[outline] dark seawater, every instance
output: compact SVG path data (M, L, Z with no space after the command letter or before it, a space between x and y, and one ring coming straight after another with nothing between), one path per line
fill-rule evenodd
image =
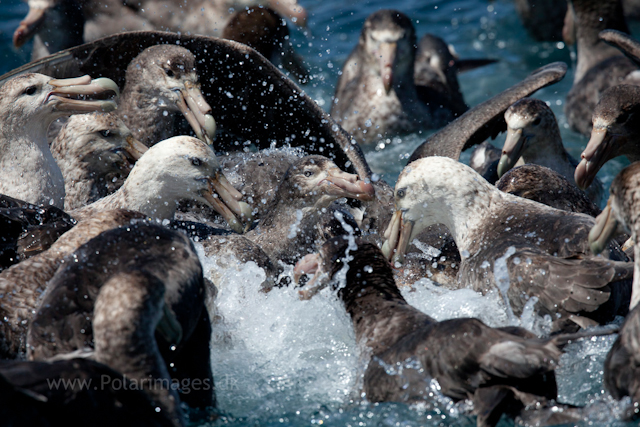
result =
M268 297L257 292L264 273L250 265L238 270L233 268L217 273L215 281L221 289L215 308L225 320L214 328L213 346L215 355L212 360L220 409L225 415L216 425L253 425L418 426L425 425L474 426L475 418L464 415L464 408L441 396L431 404L418 407L401 404L359 404L357 389L359 362L350 323L338 301L328 293L307 302L300 302L294 289L273 290ZM462 74L459 80L468 105L474 106L523 79L534 69L554 61L564 61L571 67L563 82L537 92L535 96L549 103L557 116L566 147L577 159L588 139L569 131L562 109L573 78L571 51L561 43L535 43L524 30L510 0L399 0L395 1L299 0L309 11L308 29L293 29L293 40L312 72L313 80L303 88L320 105L328 111L339 70L356 42L364 19L375 10L391 6L408 14L413 20L419 37L429 31L453 45L461 58L497 58L499 63ZM616 405L610 401L602 387L602 363L613 340L610 336L570 346L558 371L561 401L592 407L590 421L580 425L614 425ZM406 296L410 303L440 319L475 315L494 327L507 324L506 315L499 298L482 297L468 290L448 291L426 285ZM0 5L0 75L27 62L30 55L30 44L17 51L11 44L12 33L27 11L26 5L18 0L1 0ZM394 183L407 158L428 134L421 133L396 140L382 149L370 149L367 156L372 168L390 183ZM617 159L604 166L599 175L607 187L627 160ZM206 269L211 269L213 260L201 256ZM493 142L499 146L504 142L504 135ZM637 35L638 23L630 24ZM505 419L500 425L513 424Z

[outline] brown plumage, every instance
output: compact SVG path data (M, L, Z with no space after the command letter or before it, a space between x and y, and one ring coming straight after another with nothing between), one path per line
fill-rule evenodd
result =
M444 156L458 160L462 151L481 143L490 137L494 138L501 132L507 129L503 114L513 103L522 98L529 96L541 88L555 83L562 79L566 73L567 67L564 63L558 62L549 64L534 71L524 80L490 99L474 107L440 130L433 134L418 147L414 151L409 159L408 164L423 157L434 156Z
M528 164L514 168L505 173L495 185L500 190L517 196L526 198L561 210L582 213L595 217L601 212L600 208L589 199L586 194L557 172L543 166L532 164Z
M343 72L337 84L330 115L361 144L370 144L378 140L409 133L421 129L433 128L436 120L431 117L425 105L419 100L414 78L415 49L416 41L415 30L409 17L397 10L380 10L370 15L364 23L358 44L351 53L343 68Z
M20 261L35 255L47 249L64 233L75 225L76 221L63 211L53 206L45 207L39 207L5 195L0 195L0 228L1 232L0 239L0 271Z
M262 6L247 7L233 14L222 32L222 37L245 44L255 49L276 66L290 72L299 80L304 83L308 82L309 76L301 58L295 52L290 40L290 33L285 19L271 8Z
M357 175L341 172L333 162L323 156L306 156L299 159L288 168L273 198L263 210L262 216L256 227L243 235L229 238L225 236L213 237L203 243L207 254L223 254L227 252L234 253L239 260L252 260L268 268L267 273L275 271L272 266L280 270L279 263L293 264L300 258L316 250L316 241L321 233L315 227L326 212L333 201L342 197L370 200L374 198L374 190L372 185L358 179ZM245 239L250 242L238 242Z
M0 358L7 359L13 359L25 353L25 339L28 325L40 300L40 296L46 287L46 283L52 278L64 258L92 238L106 230L128 224L133 218L143 218L142 214L121 210L100 212L93 217L81 222L71 230L63 235L47 250L5 270L0 275L0 292L4 295L11 295L11 298L3 298L0 304L0 314L7 320L1 323L0 336Z
M573 86L567 96L564 108L565 116L572 129L584 135L589 135L592 127L591 116L596 105L602 93L608 88L621 83L632 72L639 68L635 63L622 55L620 51L608 45L598 37L601 30L610 29L630 33L624 18L621 0L573 0L568 12L573 14L573 18L577 48L577 63Z
M521 162L535 164L547 167L559 173L571 182L574 182L574 174L578 162L565 149L555 115L549 106L543 101L531 98L523 98L512 105L505 113L505 120L507 124L507 135L502 150L502 155L498 167L498 175L502 176L508 169ZM600 180L596 180L585 191L594 203L599 204L603 196L604 189Z
M322 214L322 208L328 207L330 203L341 197L356 198L372 200L374 191L372 185L359 180L356 176L339 171L333 162L321 156L307 156L290 166L271 204L267 209L268 215L263 217L256 228L247 233L247 237L262 247L272 260L279 260L292 265L299 258L314 250L315 233L312 229Z
M241 192L249 203L253 206L255 211L254 218L259 219L268 212L267 209L271 204L276 195L278 188L290 166L302 157L302 153L294 154L286 151L274 150L262 150L254 153L250 152L229 153L228 155L218 156L221 167L227 177L237 190Z
M618 337L608 354L604 364L604 385L614 398L621 399L626 396L630 396L631 400L630 405L625 407L625 417L631 419L637 419L640 415L638 408L640 404L640 307L638 303L640 299L640 248L638 240L638 233L640 229L638 201L640 197L638 190L640 186L640 163L636 162L622 170L612 182L610 190L610 197L606 208L599 217L589 236L592 247L597 251L606 244L609 239L622 230L629 232L634 243L635 273L633 281L633 288L629 312L621 329Z
M625 84L612 87L603 92L600 99L593 112L593 127L590 139L582 154L582 159L575 171L575 182L582 188L588 187L596 178L596 174L607 161L621 155L625 156L632 162L640 160L640 110L640 86L630 85Z
M135 138L149 147L163 140L182 133L176 131L177 119L184 115L199 138L213 141L215 134L215 120L212 129L204 127L207 116L211 117L211 108L206 102L200 90L195 57L190 51L183 47L175 45L157 45L145 49L128 64L126 71L126 79L117 113L131 131Z
M420 39L417 49L414 70L414 81L417 88L419 99L426 105L434 119L436 127L445 125L468 110L459 86L457 75L460 71L458 66L459 62L453 55L444 40L432 34L426 34Z
M527 303L540 315L552 315L558 329L567 326L564 321L571 320L581 326L612 321L616 315L626 315L630 293L630 280L633 274L633 266L615 243L607 247L606 256L593 256L586 238L595 220L587 215L553 209L548 206L499 191L466 165L445 157L428 157L409 164L398 178L395 194L396 214L385 234L388 239L383 248L389 258L401 257L408 243L425 228L434 224L444 224L451 232L462 258L458 276L458 284L483 293L498 289L515 316L519 316ZM538 300L529 301L534 295Z
M51 151L62 172L65 183L65 209L69 211L92 203L114 192L121 187L138 158L146 151L146 147L135 140L122 120L114 113L99 114L95 113L87 115L75 115L70 117L51 144Z
M98 307L105 288L115 276L141 271L162 282L165 288L164 301L174 319L169 328L166 324L158 337L159 355L174 379L198 378L209 383L209 387L189 390L184 400L188 403L201 408L215 405L209 350L210 324L204 305L205 297L205 284L200 263L192 243L184 234L153 224L139 221L128 225L103 232L78 248L64 259L64 264L51 279L30 325L27 338L28 357L33 360L41 360L80 350L97 348L104 338L96 335L95 325L99 322L111 322L114 328L125 329L135 323L123 315L117 320L97 316ZM116 311L130 296L125 290L104 298L103 304ZM134 344L116 334L107 337L124 349ZM128 356L124 351L121 355L113 353L110 360L98 359L104 363L115 365Z
M21 405L13 410L5 407L4 412L7 417L3 420L30 420L29 425L69 424L74 425L106 425L121 424L164 425L181 426L185 423L177 393L171 385L171 380L165 362L160 354L155 336L156 329L166 330L160 327L160 321L171 322L164 306L165 285L162 280L145 271L126 270L114 274L107 279L95 299L93 330L95 337L95 348L88 360L75 358L53 362L16 362L0 365L0 378L6 379L14 388L12 397L16 398L21 389L24 394ZM73 378L90 380L87 387L74 386L51 387L52 381ZM136 390L127 392L118 392L118 383L121 388ZM48 387L44 387L45 378L49 380ZM8 394L5 386L3 396Z
M340 236L325 243L320 253L320 270L328 273L352 321L357 342L370 360L364 375L363 391L366 399L372 402L395 401L411 403L430 399L433 392L431 380L437 381L439 392L455 400L469 399L473 401L478 426L491 426L497 424L502 414L516 417L528 404L541 410L553 403L557 392L554 371L561 353L560 348L576 335L567 335L545 340L537 339L528 331L518 328L492 328L473 318L453 319L439 322L406 303L395 284L390 266L381 252L375 245L356 239L354 248L347 238ZM574 420L576 415L571 408L565 407L566 412L559 411L555 422ZM346 264L346 276L339 276Z
M147 48L158 44L179 45L188 49L197 59L202 92L210 103L213 117L219 120L222 129L217 134L215 145L218 151L235 151L239 150L238 141L249 141L260 149L284 146L303 147L307 154L319 154L329 157L343 170L358 173L362 179L370 178L371 171L359 146L352 144L348 134L318 105L292 81L288 79L266 59L248 46L219 38L151 31L143 31L118 34L69 50L63 54L57 54L36 63L26 64L0 77L0 84L17 75L36 71L50 73L57 77L68 77L86 74L108 75L122 88L125 83L126 67L133 59ZM288 119L294 115L296 120ZM211 52L215 52L213 61Z

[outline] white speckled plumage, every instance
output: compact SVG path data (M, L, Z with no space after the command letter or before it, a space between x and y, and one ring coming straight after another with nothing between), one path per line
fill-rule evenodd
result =
M185 136L178 136L163 141L150 148L137 162L122 187L112 194L84 207L69 212L75 218L82 218L100 211L122 208L141 212L150 217L164 219L172 219L177 207L177 202L185 198L209 204L202 195L209 188L207 178L214 178L220 171L220 166L211 147L196 138Z
M60 112L56 112L53 106L44 103L52 87L48 85L49 77L35 74L17 78L5 84L0 92L0 192L37 205L52 205L62 208L64 201L64 181L61 173L51 154L47 143L46 132L49 124L57 118L67 114ZM35 86L39 89L37 94L30 96L23 92L30 86Z
M85 91L91 82L89 77L70 80L56 80L41 74L25 74L9 81L0 88L0 193L38 205L52 205L63 208L65 195L63 176L50 151L46 137L47 127L57 118L71 115L75 113L93 111L106 107L110 103L72 100L68 97L74 95L74 83L82 95L90 93ZM92 85L92 89L99 90L97 85ZM109 108L113 109L116 105L111 103Z
M515 314L519 315L530 295L540 298L535 310L543 314L559 314L566 316L588 311L588 320L578 320L583 325L595 322L609 321L618 313L624 314L628 308L633 265L627 261L617 245L610 246L605 258L592 256L586 237L595 220L590 216L558 210L542 204L499 191L469 167L452 159L441 157L427 157L411 163L403 170L396 184L396 214L386 233L386 250L397 248L401 253L409 242L428 225L441 223L449 228L461 254L462 260L458 277L461 286L469 286L484 293L498 285L500 279L494 269L501 257L506 264L509 302ZM615 286L608 285L613 282L620 282Z

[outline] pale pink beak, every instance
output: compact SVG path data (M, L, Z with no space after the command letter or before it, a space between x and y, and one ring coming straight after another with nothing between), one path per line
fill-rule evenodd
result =
M325 184L328 185L326 192L328 194L341 197L353 198L364 201L372 201L375 197L375 190L372 184L359 179L358 175L347 173L336 167L330 169L326 178L319 183L319 185Z

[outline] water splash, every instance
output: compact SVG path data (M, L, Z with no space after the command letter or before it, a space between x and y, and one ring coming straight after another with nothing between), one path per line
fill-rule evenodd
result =
M502 257L497 258L494 262L494 266L493 270L495 283L501 294L507 311L507 315L510 323L516 325L520 323L515 316L509 302L508 296L508 292L510 285L510 281L507 263L507 259L515 253L515 247L510 246Z
M222 265L216 257L205 257L201 245L197 249L207 277L218 286L218 296L208 308L213 320L212 347L212 368L214 373L219 409L241 425L271 418L277 419L284 415L303 417L306 421L320 407L330 407L336 410L347 401L357 372L356 346L351 323L340 301L330 292L322 292L310 301L300 301L297 290L293 287L275 288L267 293L260 291L265 272L254 263L227 262ZM297 408L305 408L302 412L294 413Z

